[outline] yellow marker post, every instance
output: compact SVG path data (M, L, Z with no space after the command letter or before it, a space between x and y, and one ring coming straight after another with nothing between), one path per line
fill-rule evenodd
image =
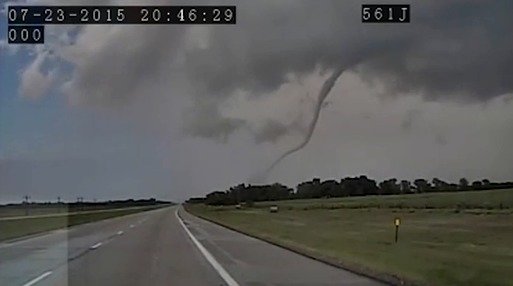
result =
M398 239L398 231L400 223L400 218L396 218L394 219L395 229L395 243L397 243Z

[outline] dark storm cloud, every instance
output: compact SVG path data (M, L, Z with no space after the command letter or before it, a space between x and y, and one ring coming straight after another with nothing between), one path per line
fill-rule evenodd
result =
M410 132L412 129L414 122L418 119L420 115L420 111L418 110L413 109L408 111L407 112L405 116L404 116L402 121L401 122L401 129L405 132Z
M60 40L62 26L46 26L46 44L35 49L52 49L45 60L51 62L54 57L67 64L57 71L53 84L68 82L63 90L75 103L105 107L99 110L71 108L55 121L26 110L21 121L13 115L6 133L33 133L35 127L17 130L20 122L45 124L40 134L49 134L45 145L27 135L8 139L0 156L29 158L26 162L10 162L8 167L0 162L0 187L18 201L20 194L46 193L45 198L54 199L60 194L80 195L107 199L159 194L182 198L225 189L271 163L275 158L313 136L310 147L291 157L267 179L293 185L316 176L330 178L364 173L379 180L394 176L409 177L486 178L510 181L512 172L512 108L506 101L511 95L493 99L498 94L511 91L513 10L509 1L406 1L412 4L412 24L362 24L360 19L361 1L248 1L232 2L237 6L237 25L133 26L88 25L73 28ZM333 105L321 111L316 132L308 133L323 82L339 67L347 68L327 98ZM420 96L383 101L375 97L382 91L387 97L406 92L420 95L426 100L453 101L457 104L424 103ZM186 135L230 142L214 145L197 138L177 138L182 125ZM249 131L257 142L278 142L281 146L255 145L245 136L229 136ZM28 91L42 89L32 77L25 76ZM421 120L404 117L410 108L422 111ZM82 131L78 122L90 120L91 132ZM118 5L141 5L141 0L112 2ZM402 118L412 134L398 132ZM151 1L155 4L178 5L177 1ZM473 104L458 104L487 100L486 108ZM62 129L57 122L70 122L69 128ZM38 157L50 158L40 163Z
M386 94L413 92L431 100L451 100L462 101L485 100L513 91L513 19L510 15L513 9L511 1L425 1L412 3L412 23L380 25L372 24L362 24L360 20L360 1L325 1L321 2L303 1L249 1L238 4L238 26L211 29L208 49L189 50L187 56L187 74L197 82L197 94L215 94L222 100L238 90L245 90L256 96L273 91L286 82L288 73L302 74L313 72L315 68L332 69L342 66L354 67L364 79L381 82L386 89Z
M441 146L443 146L447 145L448 141L446 136L443 134L439 134L441 133L437 134L436 133L435 139L435 143Z
M267 120L262 127L258 128L258 131L255 131L255 142L257 143L270 142L275 143L280 138L285 135L289 133L292 126L280 122L275 120Z
M115 107L123 106L138 96L146 96L140 87L146 84L152 85L160 79L160 73L165 65L170 65L178 50L186 30L169 27L155 27L133 26L128 27L114 26L112 27L94 27L84 31L76 43L62 50L62 55L74 64L74 71L70 80L65 87L73 102L79 104Z
M88 28L64 54L75 67L68 85L68 93L80 103L115 106L129 102L132 97L143 96L140 85L152 84L163 74L173 81L173 73L185 74L191 88L187 94L196 105L207 99L212 103L195 113L197 117L186 115L185 128L187 133L197 136L224 138L245 124L244 119L226 118L219 109L221 105L231 100L237 92L242 91L254 98L271 93L288 81L290 74L302 76L318 71L328 74L340 66L356 72L365 80L382 84L386 94L418 93L428 100L483 101L513 91L513 22L511 1L419 1L412 3L411 24L361 24L361 1L237 1L237 25L201 27L203 33L193 34L191 27L142 27ZM186 44L192 38L200 39L204 44ZM173 91L162 91L168 96L173 96Z
M361 70L364 76L385 82L389 93L416 92L431 100L439 100L452 99L460 101L473 100L484 101L513 91L513 37L509 36L513 30L513 19L511 15L513 5L512 1L448 1L448 3L428 6L414 5L414 17L418 18L413 26L417 31L417 35L410 40L410 44L405 48L397 47L396 51L380 53L364 64Z
M196 103L192 109L185 114L185 123L184 130L186 134L197 137L217 138L225 143L231 133L247 125L246 121L235 118L229 118L225 117L220 114L218 106L202 102L204 103Z
M344 18L358 21L346 7L350 6L359 7L340 2L327 2L322 6L309 1L249 1L238 4L238 22L236 26L217 28L212 28L209 35L209 49L197 49L189 51L187 55L187 71L191 78L197 79L199 92L207 91L224 97L239 89L250 91L255 95L273 91L287 81L287 74L292 73L300 74L312 72L316 67L329 68L350 61L353 56L355 45L344 45L344 38L356 37L359 32L343 24ZM348 57L340 57L346 53Z

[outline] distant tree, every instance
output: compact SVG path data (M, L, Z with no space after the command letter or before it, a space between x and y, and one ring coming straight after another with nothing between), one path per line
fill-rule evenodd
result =
M483 183L480 181L474 181L471 186L472 186L472 189L478 190L482 189Z
M421 193L424 192L429 191L429 190L431 187L430 183L426 180L424 179L416 179L414 182L415 187L416 185L417 192Z
M360 185L363 190L363 193L366 195L374 195L378 194L379 189L375 180L370 179L365 176L361 175L363 176L360 176L358 181Z
M293 190L285 186L278 183L274 183L273 185L267 186L268 200L283 200L288 199L292 196Z
M230 195L232 200L237 204L243 201L246 201L251 198L250 194L247 193L245 184L240 184L238 185L229 189Z
M400 185L400 190L402 194L406 194L411 193L412 190L410 182L407 180L401 180Z
M458 189L458 184L454 183L450 183L447 187L447 191L457 191Z
M214 191L206 196L205 203L209 205L226 205L230 204L230 201L226 193L221 191Z
M432 189L436 191L443 191L449 189L450 184L438 178L433 178L432 183L433 185Z
M191 198L186 201L186 203L193 204L205 203L205 198L203 197L193 197Z
M460 190L464 190L468 189L469 182L468 181L466 178L461 178L459 181L459 188Z
M320 184L320 188L321 196L324 197L337 197L342 196L341 188L338 182L334 180L328 180L326 181L325 181Z
M381 189L381 193L385 195L395 194L399 194L400 192L400 186L401 185L397 184L397 179L393 178L384 181L379 184L379 188Z
M474 189L504 189L513 188L513 182L491 182L487 179L480 181L474 181L469 187L469 183L466 178L459 179L459 184L453 183L447 183L437 178L433 178L432 183L424 179L418 179L414 180L413 185L407 180L398 181L397 179L393 178L385 180L377 185L377 182L362 175L358 177L347 177L339 181L331 180L322 181L318 178L298 184L296 192L292 189L284 185L277 183L270 185L250 185L240 184L230 188L226 191L215 191L208 194L202 198L192 198L187 201L189 203L203 203L211 205L231 205L243 202L250 205L252 202L297 199L331 197L360 196L382 194L405 194L417 192L469 190L471 186ZM104 202L84 202L82 197L78 197L76 202L70 203L66 203L70 209L78 209L85 205L90 206L94 204L99 206L104 205L121 206L143 205L165 203L154 198L142 200L119 200ZM27 205L34 204L28 202L29 197L25 195L23 204Z
M376 183L376 181L369 179L365 176L361 176L359 177L348 177L341 180L340 183L341 191L343 195L341 196L354 196L373 195L378 194L379 189Z
M310 198L318 198L322 197L322 195L320 189L320 179L315 178L311 181L303 182L297 185L297 192L296 194L297 198L303 198L301 199Z

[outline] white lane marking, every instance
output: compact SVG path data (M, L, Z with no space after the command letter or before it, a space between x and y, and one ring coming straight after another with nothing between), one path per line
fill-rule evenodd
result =
M42 280L48 276L52 274L52 271L47 271L49 272L46 272L32 280L22 285L25 286L30 286L35 284Z
M180 218L178 214L178 210L176 210L175 215L183 228L191 239L208 261L228 285L229 286L240 286L223 267L217 261L209 251L199 242L185 225L181 218Z
M119 231L118 230L117 235L122 235L124 232L123 231Z
M128 227L133 228L135 226L132 224Z
M99 242L90 247L90 249L96 249L102 245L102 242Z

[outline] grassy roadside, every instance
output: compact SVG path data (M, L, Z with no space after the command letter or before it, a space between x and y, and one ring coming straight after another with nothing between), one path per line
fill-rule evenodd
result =
M167 206L169 205L158 205L139 208L129 208L121 209L79 213L73 213L68 215L50 216L37 217L0 221L0 241L8 240L52 230L58 229L91 222L122 216L144 211L148 211Z
M72 208L67 205L63 204L58 205L54 203L54 205L45 207L29 205L28 207L23 205L11 206L0 206L0 219L7 218L18 217L50 215L57 215L61 214L65 215L69 213L75 212L98 211L113 209L118 208L127 208L125 207L101 206L85 206L81 208Z
M513 209L513 189L503 189L501 190L473 191L458 192L424 193L420 194L377 196L354 197L323 199L290 200L274 202L265 202L257 203L254 207L267 207L277 203L280 207L290 209L315 209L364 208L385 208L432 209L487 209L491 210L504 209Z
M4 217L0 216L0 221L29 219L38 218L58 217L61 216L68 217L73 215L88 214L100 213L107 212L115 212L121 210L125 210L134 209L134 210L147 208L152 206L136 206L138 207L109 208L105 208L97 210L92 210L74 211L70 212L68 211L58 212L60 213L51 212L34 215L12 216L8 216Z
M415 284L442 285L513 285L510 275L513 270L513 210L509 205L513 197L512 190L497 191L481 191L471 195L467 201L464 193L446 194L430 194L428 199L420 195L396 196L395 200L385 196L382 201L377 197L365 198L333 199L277 202L280 208L279 213L269 213L267 207L270 203L261 203L252 208L237 210L233 207L209 207L202 205L187 206L188 211L194 214L261 238L346 267L353 270L381 277L400 277ZM401 218L399 242L395 245L393 220L396 216ZM422 201L429 201L432 207L422 209L418 207ZM333 204L352 206L348 207L332 208ZM400 200L401 207L391 207ZM463 203L472 207L468 209L461 207ZM377 202L381 207L368 207Z

